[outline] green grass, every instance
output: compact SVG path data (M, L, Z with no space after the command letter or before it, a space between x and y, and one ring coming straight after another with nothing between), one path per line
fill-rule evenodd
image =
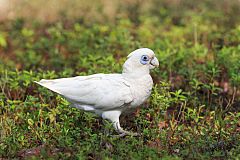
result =
M102 22L92 20L88 22L77 19L68 21L66 17L54 23L41 23L34 21L30 22L20 18L0 24L0 158L51 159L166 159L240 159L240 44L240 31L239 12L235 8L239 3L232 2L227 5L222 1L210 1L196 2L193 7L191 2L183 1L180 9L168 1L154 1L153 8L142 15L139 6L132 6L139 8L139 12L132 13L130 8L125 8L129 18L119 16L113 21ZM123 63L130 52L139 47L147 47L153 49L160 62L159 68L151 72L155 84L151 97L140 109L129 115L121 117L121 123L126 130L142 133L140 137L130 137L118 138L105 134L105 128L109 128L111 135L116 134L111 125L95 115L70 107L67 101L50 91L33 83L43 78L47 79L99 73L112 73L121 72ZM229 10L223 10L224 5ZM99 15L104 15L100 10Z

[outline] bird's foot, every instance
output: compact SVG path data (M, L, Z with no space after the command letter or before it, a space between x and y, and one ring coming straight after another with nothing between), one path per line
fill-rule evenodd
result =
M140 134L132 132L128 132L130 133L121 133L120 132L119 137L131 136L136 137L140 136Z
M119 133L119 137L132 136L140 136L140 134L139 133L126 131L122 129L118 131Z

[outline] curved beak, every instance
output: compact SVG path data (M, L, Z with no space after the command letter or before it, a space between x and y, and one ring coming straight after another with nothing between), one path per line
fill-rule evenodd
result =
M159 66L159 62L157 58L155 57L150 61L150 65L153 66L150 68L154 68Z

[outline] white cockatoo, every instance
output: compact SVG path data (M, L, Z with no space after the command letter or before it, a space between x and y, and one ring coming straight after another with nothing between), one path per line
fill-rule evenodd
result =
M97 74L86 76L80 76L68 78L64 78L49 80L42 79L42 80L36 83L49 89L59 94L64 97L70 102L72 106L85 111L93 112L100 116L104 119L107 119L112 122L115 129L119 134L131 134L131 133L122 129L120 125L119 118L123 112L127 112L131 109L135 108L143 103L150 96L153 85L153 81L150 75L150 70L158 66L159 66L159 62L154 53L151 49L145 48L140 48L130 53L127 58L123 66L123 70L121 74Z

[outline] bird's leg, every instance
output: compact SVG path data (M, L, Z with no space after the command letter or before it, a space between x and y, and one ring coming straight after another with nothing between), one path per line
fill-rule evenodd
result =
M106 119L110 120L112 122L115 129L120 135L120 137L122 137L126 135L138 136L139 135L138 133L134 133L127 131L126 131L121 128L119 118L121 114L121 111L105 111L107 112L103 112L102 115L103 118Z
M119 134L120 137L127 136L125 135L139 136L139 134L137 133L130 132L125 130L121 128L119 120L114 122L113 121L113 125L115 129Z

